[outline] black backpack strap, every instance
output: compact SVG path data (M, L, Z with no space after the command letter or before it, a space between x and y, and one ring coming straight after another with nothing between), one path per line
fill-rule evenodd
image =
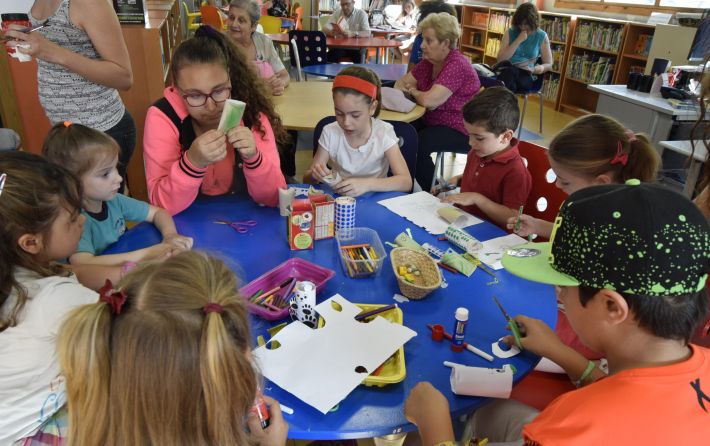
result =
M189 115L183 120L181 120L172 106L167 99L164 97L155 102L153 105L161 111L168 117L179 132L179 141L181 148L181 152L188 150L196 137L191 121L191 117Z

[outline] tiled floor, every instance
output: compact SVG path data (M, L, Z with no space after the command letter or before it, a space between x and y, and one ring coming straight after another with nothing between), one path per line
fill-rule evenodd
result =
M546 106L543 111L543 126L542 139L533 142L545 146L547 146L556 133L575 118L573 116L558 112ZM312 135L299 132L299 149L296 155L296 177L299 181L312 162ZM531 97L529 100L524 121L524 128L533 133L538 133L539 129L539 104L536 98ZM462 173L466 162L466 155L454 154L446 154L444 163L445 165L445 176L448 177ZM522 111L522 98L520 104Z

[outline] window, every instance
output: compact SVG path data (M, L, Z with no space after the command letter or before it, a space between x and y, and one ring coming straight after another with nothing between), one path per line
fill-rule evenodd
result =
M611 12L615 12L642 15L647 15L654 10L660 10L665 12L682 11L700 11L710 8L710 0L555 0L555 7L591 10L605 10Z

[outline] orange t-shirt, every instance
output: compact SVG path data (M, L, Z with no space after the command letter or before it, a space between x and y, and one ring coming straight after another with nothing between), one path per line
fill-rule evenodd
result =
M555 400L529 424L522 429L526 445L555 445L697 445L710 443L710 349L691 345L692 355L687 361L667 366L625 370L586 387L564 394Z

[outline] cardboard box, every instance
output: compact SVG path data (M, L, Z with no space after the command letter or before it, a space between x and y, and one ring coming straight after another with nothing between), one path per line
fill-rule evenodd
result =
M313 249L314 245L315 221L314 207L309 199L294 199L292 202L292 208L291 213L287 218L287 231L290 248L292 250L300 250Z
M331 195L323 194L317 194L315 195L311 195L309 198L313 206L315 217L315 226L314 239L319 240L335 237L335 202Z

